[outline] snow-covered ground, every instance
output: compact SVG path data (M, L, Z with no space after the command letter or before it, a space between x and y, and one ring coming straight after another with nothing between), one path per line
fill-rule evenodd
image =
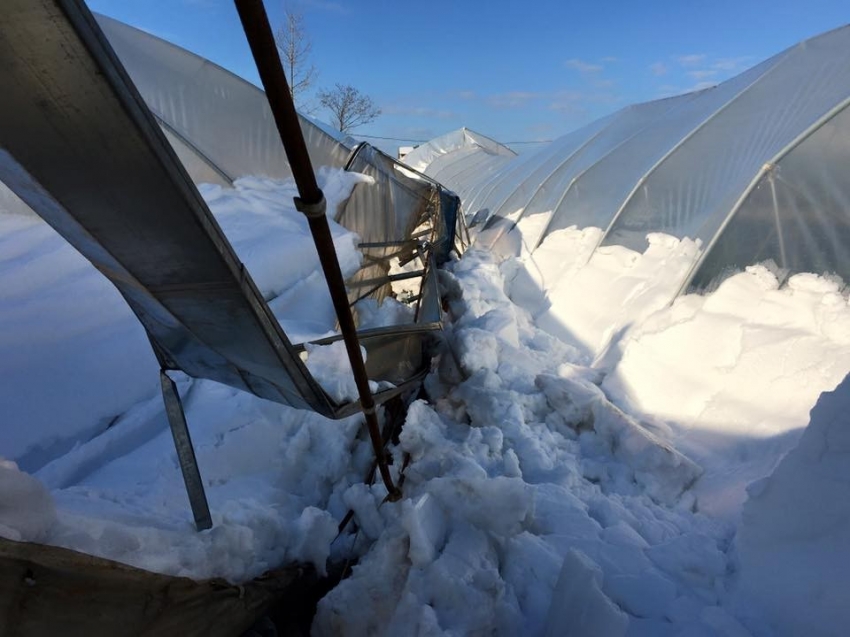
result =
M838 635L850 620L843 597L850 588L846 491L850 477L845 416L850 387L825 395L801 441L811 407L850 372L850 309L839 283L812 275L798 275L781 288L767 268L755 266L726 280L714 294L670 300L700 247L697 243L653 234L643 255L614 246L592 252L602 231L572 228L554 233L537 250L506 257L474 248L442 274L451 317L426 387L429 399L412 403L394 458L393 471L404 469L404 500L390 504L383 486L362 484L372 456L357 416L339 422L276 405L209 381L178 380L215 522L213 530L196 534L156 385L156 368L141 331L119 297L97 273L39 220L0 213L0 352L2 429L0 475L0 535L68 546L161 572L244 581L285 560L309 561L323 569L327 558L360 557L352 575L321 601L313 628L316 634L693 635ZM294 342L322 336L333 330L333 316L305 224L291 206L292 185L250 178L233 190L205 186L203 195ZM358 266L355 236L336 226L336 246L347 272ZM342 199L353 184L341 171L321 174L328 201ZM356 523L337 539L337 523L352 508ZM324 350L322 366L331 370L339 354ZM400 308L390 305L383 314L402 317Z

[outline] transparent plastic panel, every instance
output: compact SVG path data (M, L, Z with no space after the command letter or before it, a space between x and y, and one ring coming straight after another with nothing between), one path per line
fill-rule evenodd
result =
M224 175L217 171L216 167L182 139L173 134L168 128L161 125L163 133L192 179L195 184L207 183L228 186L232 186L232 182Z
M97 16L98 23L151 111L178 136L187 142L231 180L251 173L286 179L291 175L282 144L264 93L260 89L209 61L149 34L104 16ZM315 166L344 166L349 150L340 133L337 138L302 116L301 122L308 150Z
M440 175L447 170L451 174L450 167L466 158L483 152L480 147L474 146L467 146L435 157L423 173L438 181L441 179ZM405 162L406 165L410 165Z
M510 216L502 215L516 220L521 217L524 221L538 215L551 216L563 199L575 180L602 158L610 154L623 144L641 132L647 125L664 116L679 103L693 99L690 94L631 106L623 109L613 121L576 152L567 158L541 185L528 203ZM523 224L523 241L532 249L538 244L546 229L552 223L550 218L544 221L535 219L531 223ZM578 219L581 228L590 225L585 219Z
M428 175L450 188L454 190L459 186L466 183L464 180L466 175L474 174L474 169L485 162L493 156L479 147L475 146L470 148L471 152L465 154L442 169L434 173L428 173ZM459 155L460 151L451 155Z
M350 170L370 176L375 182L370 184L357 184L344 208L336 217L338 222L359 235L363 243L407 240L415 228L423 222L434 186L429 182L405 169L405 174L398 169L400 164L371 146L363 144L351 161Z
M519 170L536 156L535 152L521 154L512 160L510 164L505 166L485 180L478 184L476 184L464 201L465 208L471 210L477 210L480 203L487 199L494 189L510 175Z
M471 163L465 168L453 176L449 181L452 185L452 189L459 194L467 192L481 182L489 179L491 174L498 170L502 166L515 161L515 157L506 157L503 155L487 155L479 162Z
M720 234L693 276L688 291L701 291L714 288L723 278L752 264L768 262L781 279L795 273L838 274L845 283L850 283L850 140L850 108L846 107L791 151L764 176Z
M668 111L600 160L579 177L556 210L549 228L550 232L576 225L606 229L633 189L665 155L697 128L775 65L783 57L783 53L767 60L737 76L712 88L689 94L690 99L681 99Z
M463 148L465 140L464 129L462 128L437 137L419 145L407 154L402 161L407 165L419 171L427 174L429 166L438 158Z
M764 164L773 160L780 151L850 93L850 28L845 27L802 43L788 50L776 65L709 120L653 170L628 201L604 238L603 245L618 244L642 251L646 245L645 235L650 232L664 232L675 236L710 241Z
M523 204L533 196L540 184L557 166L565 157L570 155L580 148L591 139L618 115L616 114L595 121L554 141L548 146L530 155L528 160L517 166L515 170L510 171L480 204L475 205L480 210L487 209L487 217L497 214L501 216L511 213L505 205L508 199L523 201Z
M483 183L488 183L493 174L498 174L505 166L511 164L516 161L516 157L496 156L491 156L487 161L476 167L475 172L471 174L459 175L465 183L458 186L457 193L463 199L469 197L474 189L478 188Z
M433 139L418 146L405 157L403 163L421 172L427 173L430 166L438 157L458 150L466 146L474 145L480 147L493 154L511 156L515 155L514 151L490 138L465 128L461 128Z

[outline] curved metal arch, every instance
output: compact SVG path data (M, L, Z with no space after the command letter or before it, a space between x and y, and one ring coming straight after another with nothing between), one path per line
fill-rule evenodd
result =
M569 162L596 139L605 131L609 129L622 115L626 111L631 110L631 105L619 110L610 116L610 120L587 139L576 147L559 163L549 173L537 187L526 202L523 209L531 202L540 190L556 172ZM502 199L500 203L492 208L489 217L497 215L507 203L516 191L516 189ZM548 159L556 155L558 149L557 140L549 150L545 158ZM541 163L526 179L542 168L545 164ZM503 235L507 229L500 232L499 236Z
M690 268L684 281L672 299L676 299L688 289L694 277L720 238L746 201L764 177L770 173L780 161L828 122L850 106L850 96L828 111L804 130L763 165L736 201L703 252Z
M576 183L589 171L595 167L605 159L619 150L626 144L633 140L650 127L656 122L658 118L663 117L672 111L683 106L693 100L697 96L695 94L690 97L692 98L682 103L671 105L669 108L658 114L629 136L621 141L573 177L553 208L546 226L541 233L531 251L536 250L548 234L555 215L568 194Z
M726 111L729 107L782 64L788 57L790 50L777 54L779 58L774 65L767 69L708 116L673 146L642 175L620 206L597 244L597 248L602 245L630 202L655 171L663 164L680 148L701 130L722 113Z

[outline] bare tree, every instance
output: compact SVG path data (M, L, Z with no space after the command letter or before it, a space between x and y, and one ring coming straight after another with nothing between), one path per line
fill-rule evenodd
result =
M280 53L289 84L291 96L297 108L310 112L312 109L298 102L298 96L312 85L318 74L316 68L309 60L312 49L312 43L305 30L303 14L285 11L284 25L275 32L275 42Z
M328 109L334 118L333 122L341 132L347 133L356 127L373 121L381 114L381 110L373 102L371 98L352 86L337 83L334 89L328 90L321 90L316 94L322 106Z

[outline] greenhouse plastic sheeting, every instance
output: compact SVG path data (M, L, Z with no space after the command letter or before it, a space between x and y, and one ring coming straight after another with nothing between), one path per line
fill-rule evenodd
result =
M479 171L463 169L464 159L452 160L457 148L444 147L445 159L430 158L433 166L442 166L437 179L452 183L469 217L490 218L489 226L523 239L504 242L511 250L523 243L530 252L551 233L570 226L603 228L602 245L622 245L641 252L647 247L646 234L658 232L699 240L701 249L681 288L696 290L715 284L723 275L756 262L771 262L780 276L801 271L836 273L850 283L847 219L850 214L847 102L850 97L850 27L843 27L798 44L720 85L694 93L628 107L558 139L542 149L518 157L501 166L481 162Z
M95 20L79 0L12 0L0 25L0 56L18 63L0 66L0 79L6 93L0 107L4 149L0 150L0 178L19 198L44 218L115 285L144 326L164 369L180 369L195 377L212 379L266 398L337 418L358 411L357 403L335 404L312 378L240 262L136 88L113 53ZM422 358L424 331L435 326L405 328L404 341L418 348L409 359L399 358L399 347L388 348L378 337L393 338L387 330L363 339L366 347L375 342L388 356L370 353L368 369L402 370L410 383L428 366ZM398 223L398 229L383 220L374 238L409 240L416 212L431 200L407 202L404 209L389 209L384 216ZM405 390L400 386L375 395L377 403ZM389 172L393 179L411 171L396 164ZM432 308L422 309L420 300L419 315L435 316ZM432 194L440 189L430 181ZM360 193L370 190L360 183Z
M588 125L555 141L547 147L536 153L529 161L524 163L515 171L511 171L511 166L507 164L506 169L510 172L484 199L465 209L472 214L477 214L483 209L487 217L495 217L515 220L533 196L559 163L570 158L607 126L610 118L604 118Z
M775 57L715 87L693 94L693 99L683 100L634 136L588 169L569 192L555 212L548 232L574 225L607 228L620 208L632 192L661 160L698 127L776 63L779 57Z
M845 282L850 282L850 130L850 109L846 107L827 121L810 136L767 171L720 235L691 281L690 291L709 289L725 276L756 262L771 262L781 280L790 272L814 272L840 275Z
M637 193L627 202L602 244L618 244L643 251L645 244L645 235L649 232L659 232L710 242L760 169L847 95L850 84L850 31L845 28L813 39L782 54L779 60L733 100L715 114L649 174Z
M0 178L112 281L146 328L165 366L246 390L272 400L331 414L334 408L299 359L128 78L112 54L90 14L76 2L63 3L62 8L50 0L12 0L20 5L7 8L0 36L0 57L20 61L0 67L4 96L0 105L4 150L0 155Z
M152 35L99 14L97 20L113 49L152 112L166 131L169 139L195 182L225 183L246 175L262 175L278 178L291 178L289 165L264 92L252 84L205 59ZM301 126L312 162L317 166L344 167L354 140L323 128L299 114ZM210 170L217 175L215 181L210 178Z
M433 245L439 260L445 260L454 241L457 202L434 181L401 164L381 151L367 144L362 144L356 148L349 161L347 169L370 176L374 182L367 187L357 185L346 205L337 216L337 222L358 234L361 240L360 248L364 256L364 266L349 282L349 296L352 301L367 290L364 282L381 280L389 273L392 258L408 259L415 258L422 245ZM389 281L384 281L370 296L380 301L392 291ZM412 238L418 229L425 234L419 238Z
M405 156L404 162L418 172L429 174L428 167L437 157L468 147L480 148L490 154L513 156L517 154L509 148L481 134L466 128L462 128L433 139L418 146Z
M551 225L551 218L567 193L575 186L577 181L594 165L606 156L613 154L625 143L637 135L651 122L663 117L680 102L694 99L690 94L677 97L631 106L620 111L608 124L565 160L557 165L537 189L534 195L521 211L522 219L531 221L528 225L519 224L518 230L523 236L523 240L529 248L533 250ZM539 215L543 215L542 220L531 219ZM562 217L567 216L562 211Z

